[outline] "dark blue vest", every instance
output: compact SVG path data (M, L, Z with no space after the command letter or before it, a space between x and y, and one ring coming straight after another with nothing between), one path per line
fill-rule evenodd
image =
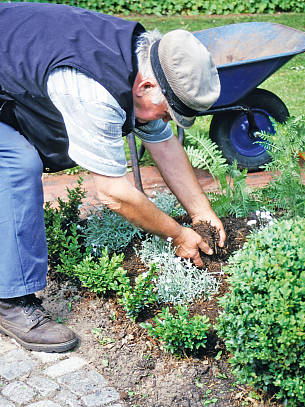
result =
M75 67L100 83L111 93L125 111L127 118L122 130L126 135L134 126L134 116L132 94L132 87L137 71L136 58L134 52L135 37L145 30L139 23L128 21L79 8L62 5L21 3L1 3L0 11L0 98L16 102L14 110L18 125L23 134L38 150L46 168L56 171L71 167L76 164L67 155L68 138L61 114L52 103L47 94L47 81L49 73L55 68L61 66Z

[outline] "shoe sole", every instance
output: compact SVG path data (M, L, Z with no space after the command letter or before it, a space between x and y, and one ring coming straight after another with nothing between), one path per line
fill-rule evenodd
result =
M37 344L26 342L17 337L15 334L7 330L2 326L0 326L0 333L1 333L12 338L16 340L17 344L18 343L26 349L29 350L40 352L55 353L60 353L65 352L72 349L73 348L78 344L78 340L79 339L75 338L67 342L56 344Z

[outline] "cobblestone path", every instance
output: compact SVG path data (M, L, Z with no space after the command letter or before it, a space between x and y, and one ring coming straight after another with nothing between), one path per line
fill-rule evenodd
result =
M105 378L95 370L91 368L87 361L71 352L59 354L28 351L20 347L16 342L9 338L1 335L0 340L0 407L124 407L125 405L120 399L120 395L114 388L110 386Z

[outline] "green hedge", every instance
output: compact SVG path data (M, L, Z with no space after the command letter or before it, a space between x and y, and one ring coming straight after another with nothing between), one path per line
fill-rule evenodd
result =
M233 367L233 371L240 382L249 384L261 389L274 392L279 399L284 399L287 407L304 407L305 403L305 249L305 218L300 218L277 221L272 226L251 234L243 248L230 258L228 266L224 268L224 272L230 273L230 293L218 300L223 310L218 319L218 335L225 341L227 348L232 355L230 361Z
M41 2L64 4L81 7L103 12L109 14L122 14L127 15L131 13L163 15L186 14L213 14L250 13L272 13L281 11L292 12L305 12L305 4L304 0L163 0L146 0L142 2L137 0L132 0L128 1L122 0L43 0ZM36 0L28 0L34 2L40 2ZM11 2L23 0L11 0Z

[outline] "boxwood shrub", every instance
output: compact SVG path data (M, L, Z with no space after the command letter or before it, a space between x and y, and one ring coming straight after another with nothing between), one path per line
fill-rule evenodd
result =
M286 400L284 405L291 407L305 405L305 218L297 218L292 220L284 220L276 222L272 226L252 234L242 249L232 256L225 271L231 274L229 281L232 291L219 300L222 310L218 320L217 328L219 336L223 338L228 349L233 355L230 360L233 367L233 371L240 381L261 389L275 393L277 398Z

